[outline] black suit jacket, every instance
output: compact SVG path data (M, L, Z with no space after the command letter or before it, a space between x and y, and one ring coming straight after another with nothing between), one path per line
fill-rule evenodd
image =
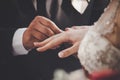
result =
M67 70L65 71L69 72L73 70L81 68L80 67L79 61L75 58L72 56L69 57L65 59L59 59L57 55L58 52L64 48L64 46L59 49L55 50L49 50L45 52L40 54L34 49L29 52L28 55L18 56L14 57L13 55L12 57L12 40L14 33L18 28L22 28L27 27L34 18L35 16L40 15L50 18L44 13L46 13L46 9L43 9L46 7L41 8L42 13L36 12L32 3L32 0L0 0L0 43L0 65L1 73L5 76L0 76L4 79L1 80L15 79L16 80L51 80L54 70L59 68L62 69ZM67 16L67 19L61 18L61 20L53 19L52 20L62 29L64 29L66 27L76 25L92 25L99 17L107 5L109 1L110 0L91 0L88 7L83 15L79 14L73 7L69 7L64 5L64 7L62 7L62 9ZM41 6L42 5L43 7L46 1L47 0L41 0L42 2Z

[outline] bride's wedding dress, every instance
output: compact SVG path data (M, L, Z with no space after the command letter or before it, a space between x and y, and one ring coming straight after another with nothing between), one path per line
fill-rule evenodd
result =
M120 0L112 0L108 6L105 10L105 12L103 13L99 19L90 29L83 40L82 41L79 48L78 55L79 58L81 63L85 69L86 70L90 73L99 71L108 69L119 70L120 70L120 47L119 49L120 43L120 25Z
M90 74L94 72L101 71L108 69L116 70L120 70L120 0L111 0L110 4L108 6L105 10L104 12L96 23L91 27L90 28L82 41L79 47L78 56L79 59L82 65L86 71ZM55 72L54 79L52 80L90 80L85 76L84 72L85 71L81 69L70 73L69 74L61 70L59 72L59 70Z

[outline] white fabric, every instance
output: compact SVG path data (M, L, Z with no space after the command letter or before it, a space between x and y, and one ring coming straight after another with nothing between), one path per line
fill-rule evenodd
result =
M81 63L84 67L89 73L100 71L107 69L113 69L117 70L119 69L120 71L120 67L119 63L120 65L119 59L120 61L120 50L113 46L110 41L109 41L104 37L98 33L94 31L90 30L86 35L82 42L81 43L79 48L78 55L79 58Z
M88 1L88 2L86 0L71 0L71 3L74 8L80 13L83 14L86 9L88 5L89 4L87 3L91 1L89 0ZM46 0L46 9L49 17L50 17L50 13L49 10L50 12L50 7L52 0ZM33 4L35 8L36 11L37 9L37 1L35 0L33 0ZM58 0L60 5L61 5L62 1L63 0Z
M86 9L88 5L88 2L85 0L72 0L72 4L75 9L80 13L83 14Z
M19 29L15 32L15 33L13 37L12 48L13 46L13 54L14 56L21 55L25 55L29 52L24 48L22 40L24 31L27 29L25 28L21 28Z
M33 5L36 11L37 11L37 0L31 0L33 1Z
M55 71L53 80L89 80L86 76L84 70L82 69L78 69L80 70L76 70L72 72L68 73L63 70L57 70Z
M81 63L86 70L90 73L100 71L102 71L107 69L118 70L119 72L120 68L120 49L115 47L110 40L106 38L105 35L110 34L114 35L118 34L117 31L112 32L114 31L113 30L118 26L115 26L115 17L117 14L115 13L119 10L120 2L119 0L113 0L108 6L106 9L106 10L99 19L94 25L94 26L89 29L87 34L86 34L84 38L80 44L79 50L78 52L78 56L80 60Z

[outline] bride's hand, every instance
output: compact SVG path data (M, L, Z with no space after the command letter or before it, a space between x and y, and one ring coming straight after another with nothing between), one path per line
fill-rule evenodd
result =
M71 46L70 47L59 52L58 56L59 54L59 58L60 56L62 58L67 57L73 54L77 53L79 45L84 36L88 30L87 26L85 29L85 27L83 28L79 28L75 27L77 28L73 27L75 28L67 28L66 31L63 32L59 34L53 36L47 39L42 42L36 42L33 44L37 47L37 51L41 52L45 51L49 49L51 49L55 47L59 46L64 43L67 43L73 45Z

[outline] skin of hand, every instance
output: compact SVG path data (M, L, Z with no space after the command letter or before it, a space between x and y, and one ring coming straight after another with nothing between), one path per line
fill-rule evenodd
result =
M63 31L57 27L52 21L42 16L36 16L35 18L30 24L26 30L23 35L23 47L24 45L25 49L29 49L34 48L33 42L34 43L35 42L39 42L44 40L49 37L59 33Z
M61 33L55 35L47 39L42 42L36 42L33 44L37 47L37 51L41 52L45 51L49 49L51 49L55 47L59 46L64 43L69 43L73 45L59 52L58 55L60 58L64 58L76 53L77 53L79 46L80 43L84 36L88 30L88 28L86 27L74 27L72 28L66 28L66 30Z
M120 72L119 71L107 70L103 70L105 71L95 72L90 75L90 80L120 80Z
M120 31L120 27L115 26L112 33L110 33L104 36L113 44L113 45L119 49L120 49L120 36L119 38Z

